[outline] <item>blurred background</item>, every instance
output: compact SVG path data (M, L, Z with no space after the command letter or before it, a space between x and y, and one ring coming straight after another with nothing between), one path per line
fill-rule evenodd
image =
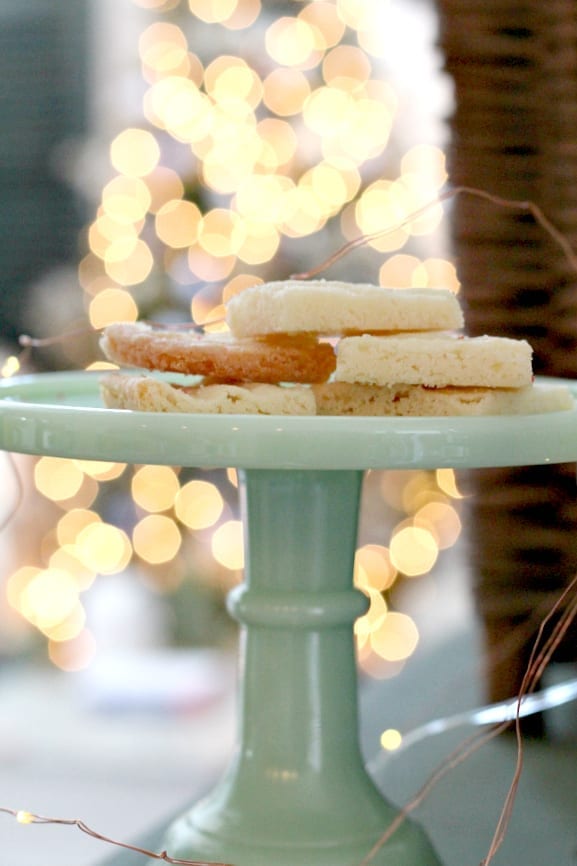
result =
M316 267L348 242L367 234L368 242L337 261L326 276L391 285L459 288L446 214L434 199L447 180L446 157L453 92L438 50L438 15L430 0L73 0L4 0L0 8L0 89L4 117L0 132L0 371L4 377L35 371L104 367L96 332L111 321L218 322L227 299L248 285ZM0 455L3 519L0 582L0 754L3 804L47 813L77 813L122 835L140 831L201 790L227 758L234 736L235 628L224 611L225 593L242 578L243 555L236 472L228 469L132 466L85 461ZM445 468L436 472L370 472L364 490L355 580L371 600L369 612L355 625L361 684L389 682L465 624L474 657L477 635L461 529L466 483ZM12 866L37 863L37 845L56 837L54 863L96 862L102 847L60 835L31 839L8 828ZM461 681L406 705L414 723L470 701L472 684ZM23 333L47 342L29 353L17 344ZM395 727L394 713L382 727Z
M29 1L7 5L1 30L5 116L0 142L2 173L2 306L3 376L34 370L105 366L97 348L97 331L109 322L139 318L176 322L221 320L225 300L248 285L316 267L351 239L383 232L331 267L331 276L398 286L425 285L459 289L437 193L446 181L444 146L451 90L438 60L434 9L424 0L402 3L297 2L133 0L43 4ZM211 642L226 620L209 622L222 594L239 578L242 556L235 473L112 465L50 458L17 459L25 476L26 507L19 508L4 564L5 652L43 653L62 669L81 669L98 650L94 610L88 623L85 610L108 591L118 600L121 585L157 599L159 627L186 641ZM367 580L381 595L402 575L424 574L459 536L458 490L450 473L373 481L374 508L369 509L383 547L368 548L364 571L381 575ZM52 343L26 355L17 346L21 333ZM193 622L178 622L185 596L191 596ZM153 617L137 617L137 630L154 629ZM391 560L389 527L396 536Z

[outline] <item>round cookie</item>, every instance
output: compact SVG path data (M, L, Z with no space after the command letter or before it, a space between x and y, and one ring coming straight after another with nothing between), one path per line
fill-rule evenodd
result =
M108 408L167 413L253 414L276 415L315 415L316 405L312 390L306 386L285 386L255 383L248 383L244 385L226 384L200 384L189 387L180 386L148 376L135 376L114 373L103 377L100 384L102 399Z
M336 360L333 348L329 343L319 341L311 335L283 336L267 339L236 339L229 334L199 334L191 330L178 330L153 327L144 323L115 323L105 328L100 339L100 347L108 359L120 365L181 374L206 376L225 382L237 382L248 381L273 384L281 382L312 383L326 381L335 369Z

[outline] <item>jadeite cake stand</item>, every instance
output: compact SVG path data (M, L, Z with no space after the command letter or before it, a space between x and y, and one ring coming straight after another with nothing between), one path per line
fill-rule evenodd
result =
M119 462L239 468L246 551L245 582L229 596L229 611L241 624L240 724L237 750L227 771L210 795L168 827L163 845L174 858L229 862L238 866L359 866L396 814L396 809L382 798L365 769L358 744L357 686L352 624L366 609L365 597L353 588L352 577L363 471L368 469L469 468L572 462L577 458L577 411L518 417L450 418L383 418L228 416L140 413L105 409L99 400L98 373L49 373L4 380L0 385L0 447L5 451ZM439 859L419 825L407 820L370 861L377 866L438 866Z

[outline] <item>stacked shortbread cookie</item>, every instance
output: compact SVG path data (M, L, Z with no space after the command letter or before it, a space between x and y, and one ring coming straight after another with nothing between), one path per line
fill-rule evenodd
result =
M141 323L118 323L104 329L100 344L108 359L120 365L164 373L200 377L192 383L171 381L169 377L121 373L106 375L101 384L106 406L144 411L324 415L447 415L520 414L573 409L573 397L564 385L533 384L531 346L525 341L492 336L472 338L463 335L464 315L455 294L439 289L389 289L370 285L318 280L306 281L290 280L253 286L230 299L225 313L230 334L198 334L193 331L154 327Z

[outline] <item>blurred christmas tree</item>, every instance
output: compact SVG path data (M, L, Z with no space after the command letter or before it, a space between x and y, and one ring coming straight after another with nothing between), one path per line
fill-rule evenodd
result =
M384 0L314 0L310 2L243 0L124 0L113 5L110 51L120 30L134 33L134 68L129 64L130 118L123 111L106 149L97 147L102 131L71 166L71 174L94 206L94 217L83 234L84 251L74 280L37 291L34 315L44 334L57 336L78 327L92 328L92 339L64 340L53 350L52 365L99 366L96 332L110 322L122 320L192 321L220 329L226 300L249 285L311 269L351 239L379 234L331 269L331 276L398 286L442 286L458 290L454 267L443 255L441 206L429 206L445 181L445 163L437 129L417 119L421 77L435 71L434 28L429 7L409 5L410 17ZM84 664L96 647L86 624L84 594L99 575L115 575L131 567L152 591L169 593L180 611L193 583L200 590L194 603L219 611L225 591L242 569L242 542L236 506L235 477L160 467L124 467L42 458L34 465L35 487L55 506L55 527L43 540L39 564L23 563L8 582L12 605L47 637L52 660L66 667ZM367 587L374 571L375 623L384 624L382 597L399 571L383 547L364 570ZM449 501L429 475L419 505ZM183 630L173 614L173 638L180 639ZM414 646L414 631L408 622L406 646ZM424 558L433 566L439 543ZM428 98L436 104L440 97L433 86ZM402 518L418 509L401 506Z

